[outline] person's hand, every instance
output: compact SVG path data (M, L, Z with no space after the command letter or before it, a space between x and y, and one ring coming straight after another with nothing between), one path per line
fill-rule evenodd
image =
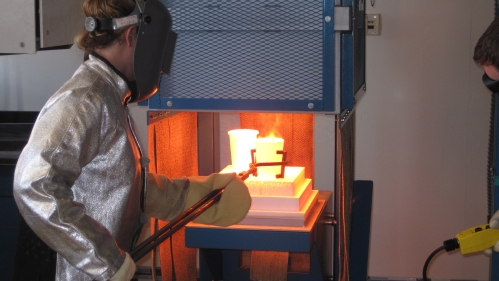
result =
M204 211L201 215L194 219L194 222L222 226L226 226L237 223L245 217L251 205L251 199L248 189L242 180L238 179L235 173L225 174L221 174L215 173L209 176L196 176L187 178L169 179L165 175L148 173L147 176L147 185L145 213L148 216L157 218L163 220L170 220L192 206L211 192L216 189L226 187L220 199L220 201Z
M489 226L492 228L499 229L499 211L497 211L491 218L489 222ZM490 255L492 254L492 250L496 251L494 252L499 252L499 241L498 241L493 248L484 250L485 254Z
M109 280L112 281L129 281L133 278L134 274L135 276L136 266L134 262L128 253L126 253L126 257L125 260L120 268Z
M225 189L221 197L219 202L213 205L205 211L193 221L199 223L216 225L221 226L228 226L239 222L245 217L251 205L251 198L247 187L241 179L237 178L236 173L223 174L215 173L208 176L189 177L189 188L184 209L185 210L193 205L215 189L219 189L225 186Z

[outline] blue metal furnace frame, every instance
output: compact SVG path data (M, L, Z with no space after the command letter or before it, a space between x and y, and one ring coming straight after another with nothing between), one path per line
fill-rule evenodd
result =
M162 2L170 9L174 22L173 29L179 34L172 67L172 75L162 75L158 93L149 100L149 109L185 111L222 111L227 110L242 111L305 112L313 113L318 112L340 113L340 109L335 96L335 52L334 1L316 0L205 0L190 1L175 0ZM354 87L348 87L340 94L352 96L345 99L345 106L353 108ZM354 53L350 39L346 38L345 53L342 60ZM342 85L352 84L354 74L344 74ZM353 60L348 60L342 67L347 71L353 72Z
M341 32L341 106L340 104L341 111L346 110L353 110L360 98L359 93L365 92L365 81L366 77L365 68L366 33L365 26L365 0L342 0L342 6L352 7L351 14L353 18L352 23L351 32Z

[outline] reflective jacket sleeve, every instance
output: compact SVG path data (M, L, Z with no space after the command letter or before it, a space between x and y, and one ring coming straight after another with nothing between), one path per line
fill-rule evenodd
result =
M110 231L86 213L86 206L75 200L73 186L87 163L94 160L98 157L104 118L101 116L106 110L86 93L79 95L65 95L68 93L61 93L48 103L40 113L27 145L21 155L16 168L14 184L14 195L21 213L28 224L40 238L73 266L97 280L107 280L119 269L125 258L125 253L119 249Z

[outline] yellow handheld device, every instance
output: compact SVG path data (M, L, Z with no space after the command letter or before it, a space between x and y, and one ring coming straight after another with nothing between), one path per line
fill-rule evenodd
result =
M460 250L462 254L467 254L482 251L489 248L493 247L499 239L499 229L492 229L488 224L485 224L467 229L456 235L459 245Z
M429 264L431 260L439 251L444 250L448 252L460 248L461 254L466 254L483 251L492 247L499 241L499 229L493 229L487 224L483 224L468 229L461 232L457 234L455 238L450 239L443 242L444 245L434 251L427 259L424 265L423 270L423 281L428 281L426 274Z

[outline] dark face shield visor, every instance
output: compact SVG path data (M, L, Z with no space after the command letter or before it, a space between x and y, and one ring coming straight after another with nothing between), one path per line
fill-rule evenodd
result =
M139 102L148 99L158 90L160 77L161 73L170 74L176 41L177 34L171 30L172 26L172 18L167 8L158 0L148 0L145 5L142 15L141 24L139 25L138 36L134 54L134 70L137 86L138 95L132 102Z
M136 6L133 12L128 16L120 18L96 18L88 17L85 22L86 29L90 32L97 30L113 30L122 29L132 26L139 26L134 54L133 69L134 67L135 82L137 89L132 89L132 100L129 102L139 102L148 99L155 94L159 86L160 75L163 73L170 75L177 35L172 29L172 18L167 8L158 0L149 0L145 3L144 0L136 0Z

